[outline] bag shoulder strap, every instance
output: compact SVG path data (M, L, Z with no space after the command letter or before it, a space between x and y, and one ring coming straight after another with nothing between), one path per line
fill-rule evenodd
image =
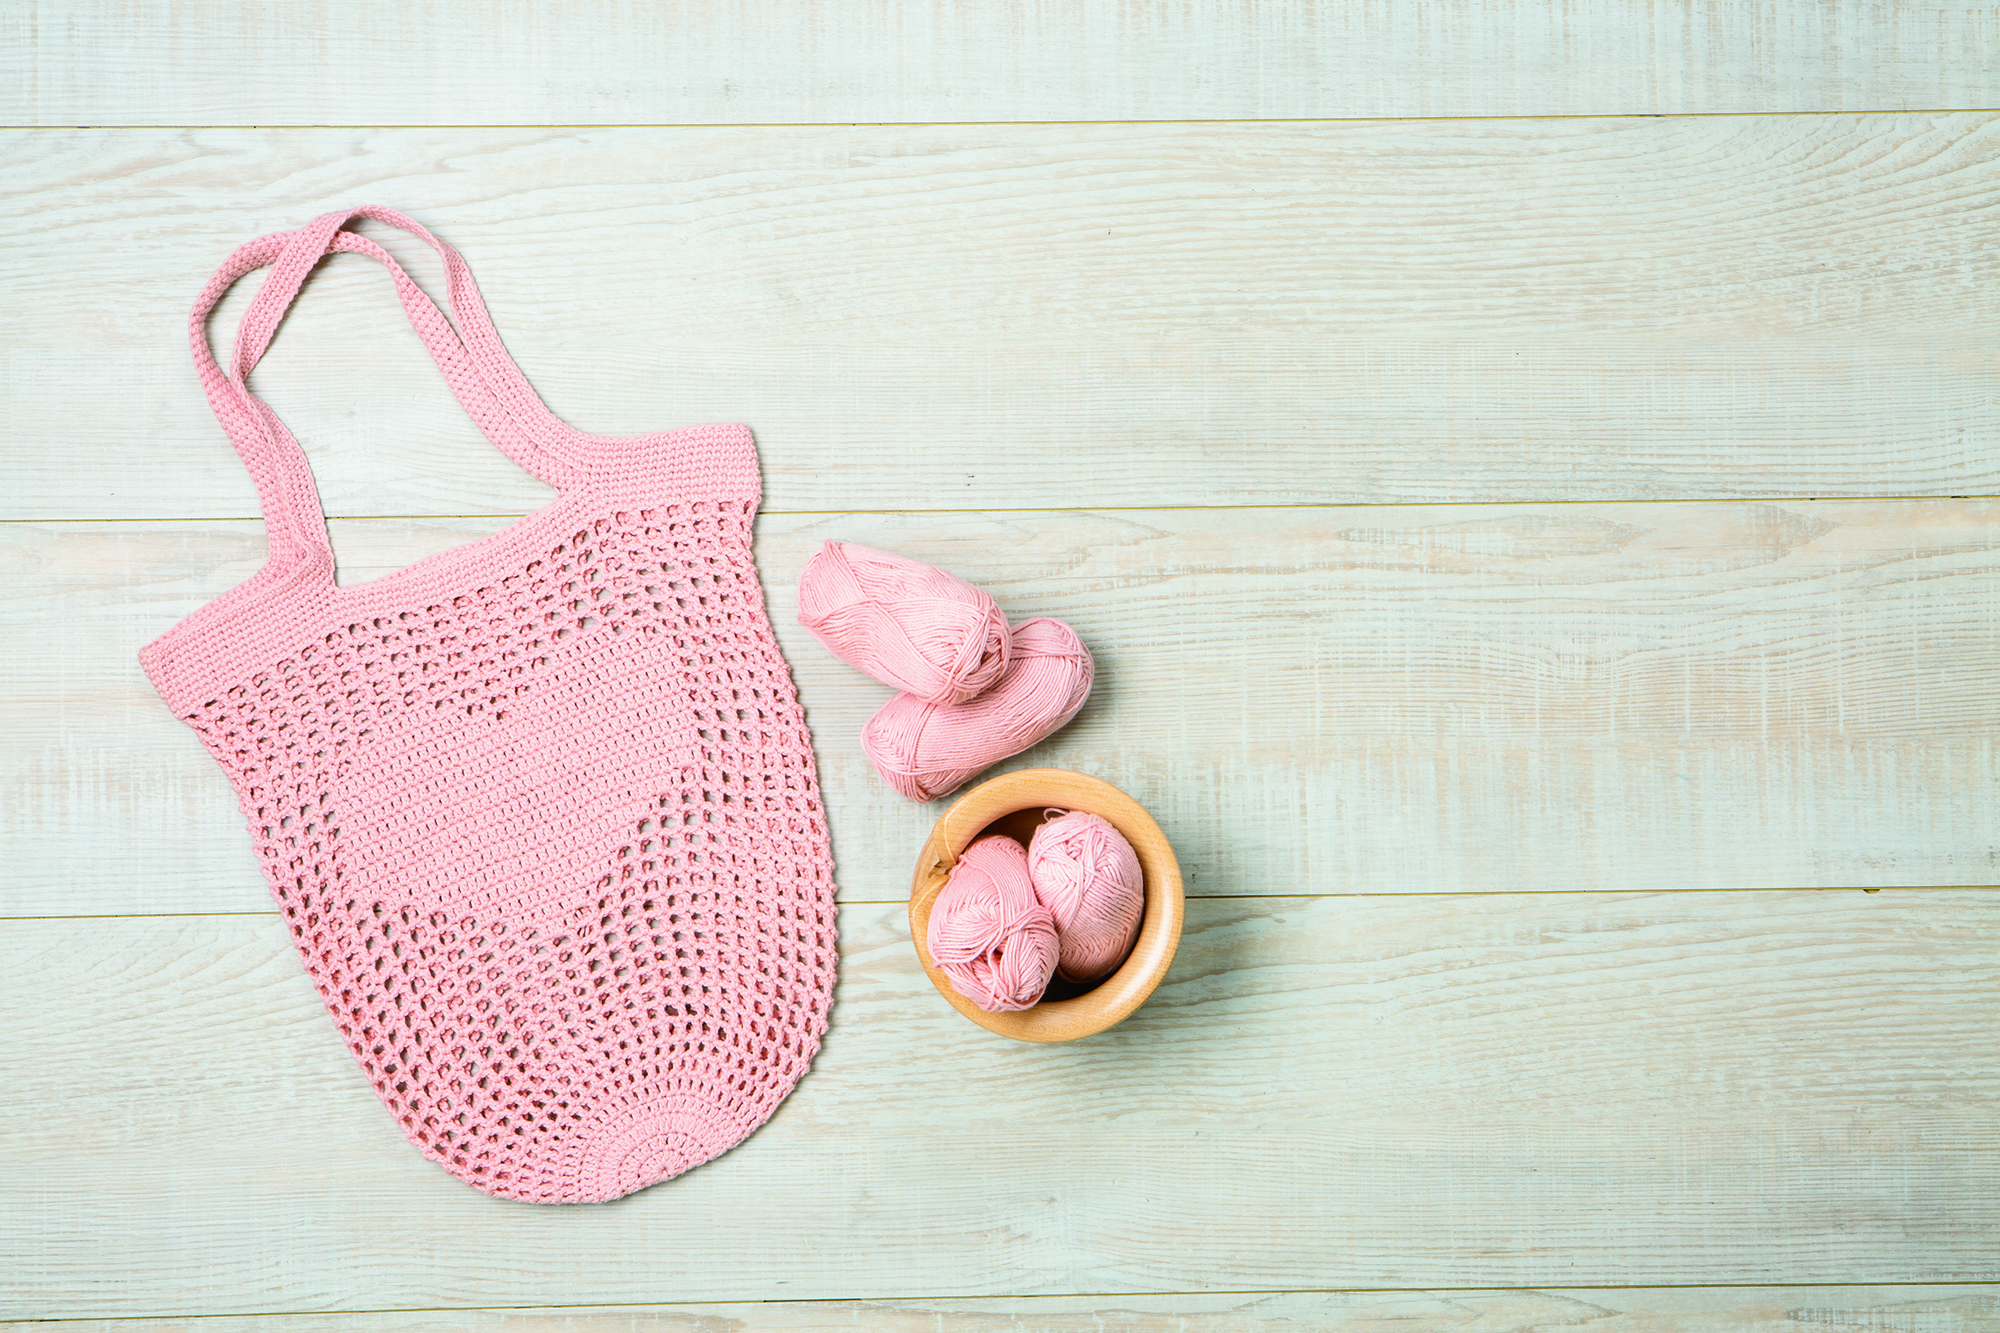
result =
M462 255L411 219L387 208L369 206L327 213L299 230L269 234L239 247L213 275L190 313L190 338L194 361L211 405L255 482L269 533L273 565L301 565L331 581L333 565L323 514L304 451L270 408L247 389L247 377L266 350L309 273L327 253L360 253L386 266L409 318L469 416L496 446L536 477L561 490L581 473L583 436L552 415L504 349ZM344 226L358 216L402 227L428 243L445 261L449 302L456 327L387 251ZM207 319L228 289L243 276L268 264L272 269L239 326L227 374L217 363L208 340Z

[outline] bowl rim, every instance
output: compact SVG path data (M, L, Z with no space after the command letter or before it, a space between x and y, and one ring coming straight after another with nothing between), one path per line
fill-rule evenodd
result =
M963 1015L985 1029L1021 1041L1046 1043L1076 1040L1114 1027L1146 1001L1163 979L1176 953L1182 927L1185 896L1179 864L1162 830L1138 802L1114 785L1086 774L1064 769L1023 769L992 777L961 796L935 823L917 861L908 909L912 941L919 961L937 991ZM1103 816L1131 843L1139 858L1144 881L1145 914L1132 951L1118 969L1091 990L1068 1000L1041 1002L1026 1010L992 1014L958 993L928 953L925 941L929 912L959 854L989 825L1007 815L1040 807L1084 810Z

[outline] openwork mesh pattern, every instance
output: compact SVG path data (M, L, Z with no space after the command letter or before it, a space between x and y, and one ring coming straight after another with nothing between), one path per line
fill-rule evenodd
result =
M306 966L357 1060L415 1145L456 1175L493 1195L546 1202L610 1199L678 1173L732 1146L768 1117L805 1071L824 1031L835 971L833 870L807 730L766 614L750 548L755 466L740 428L711 427L648 440L592 473L567 474L563 500L495 537L348 590L310 576L312 561L274 566L146 649L146 668L235 782L263 867ZM703 481L753 490L749 498L693 494ZM636 504L621 494L679 490L680 496Z

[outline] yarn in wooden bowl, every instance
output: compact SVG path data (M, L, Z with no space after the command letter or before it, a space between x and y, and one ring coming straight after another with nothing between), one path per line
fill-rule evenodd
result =
M1008 622L989 594L934 566L862 545L830 540L806 562L798 584L798 620L830 651L859 670L924 702L951 704L976 698L999 682L1008 665L1011 649Z
M1028 1009L1042 998L1058 965L1059 945L1054 915L1040 900L1029 875L1028 853L1016 839L1003 835L988 835L974 842L955 863L933 905L927 922L926 944L931 957L959 993L989 1013Z
M1157 824L1136 801L1115 786L1084 774L1058 769L1030 769L1004 774L972 787L938 819L917 860L909 911L912 941L919 960L940 995L971 1022L1006 1037L1029 1042L1065 1042L1089 1036L1117 1025L1143 1004L1165 977L1179 943L1184 907L1182 879L1172 848ZM1095 813L1105 818L1130 843L1139 862L1143 880L1144 910L1131 952L1111 974L1081 993L1058 978L1040 1003L1019 1011L987 1012L958 992L928 951L928 917L958 860L984 833L1004 833L1019 840L1029 839L1049 808Z
M993 689L971 701L953 704L928 702L906 692L888 701L864 727L861 744L885 781L906 798L925 802L947 794L989 766L1032 746L1067 724L1087 701L1094 681L1094 661L1072 629L1060 620L1043 617L1026 620L1012 630L1010 664Z
M1095 982L1115 969L1126 957L1135 941L1144 909L1143 877L1135 850L1106 818L1087 811L1051 811L1053 817L1036 829L1026 854L1026 867L1037 899L1051 913L1058 936L1057 972L1068 982Z

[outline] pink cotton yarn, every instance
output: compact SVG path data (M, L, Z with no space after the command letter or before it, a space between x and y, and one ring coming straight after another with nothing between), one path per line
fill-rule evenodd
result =
M931 565L853 543L829 541L807 563L798 581L798 620L835 655L865 673L922 701L954 705L977 697L1001 679L1009 661L1008 621L987 593Z
M1058 812L1036 830L1028 849L1029 873L1037 896L1055 919L1059 940L1058 974L1068 981L1087 982L1103 978L1121 964L1134 944L1144 909L1143 875L1135 850L1109 821L1088 811Z
M1035 618L1013 628L1010 660L1007 671L990 691L967 703L939 705L906 693L891 700L864 727L861 744L885 780L903 796L925 802L952 791L976 773L1039 742L1067 723L1087 700L1094 680L1094 660L1068 625L1053 618Z
M725 423L617 440L583 434L552 416L505 352L462 255L406 215L374 206L338 210L240 246L206 284L187 325L203 388L255 481L266 519L269 563L145 647L139 660L171 711L197 733L234 786L265 876L318 996L392 1118L422 1154L481 1192L551 1205L612 1199L690 1169L739 1143L770 1116L809 1067L826 1027L837 965L833 865L811 738L768 616L750 541L760 492L756 450L746 426ZM501 532L364 583L341 586L306 453L245 380L326 253L361 253L386 267L414 327L478 426L557 497ZM350 227L357 216L408 230L443 260L449 319L385 250ZM267 265L225 371L208 343L207 319L237 280ZM267 1086L244 1086L241 1115L265 1111ZM343 1079L341 1115L358 1100Z
M1059 945L1053 915L1039 900L1029 875L1027 851L1014 838L996 835L976 840L954 864L947 883L933 903L926 932L926 948L958 992L989 1013L1028 1009L1040 1000L1057 965Z

